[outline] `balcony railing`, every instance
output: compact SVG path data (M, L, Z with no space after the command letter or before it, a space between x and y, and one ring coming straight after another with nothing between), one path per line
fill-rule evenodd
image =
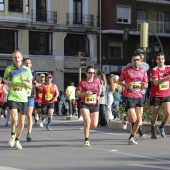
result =
M44 22L53 23L57 23L57 12L55 11L45 11L45 10L40 12L38 11L32 10L31 13L32 22L38 22L36 21Z
M72 13L66 13L66 24L71 25L75 24L79 24L87 26L94 26L94 15L82 14L84 15Z
M147 20L137 20L137 28L140 29L140 23L146 22L149 23L149 31L156 33L170 34L170 22L159 22L161 21L157 22L159 21Z
M166 0L137 0L135 1L144 2L155 3L166 4L170 4L170 1Z

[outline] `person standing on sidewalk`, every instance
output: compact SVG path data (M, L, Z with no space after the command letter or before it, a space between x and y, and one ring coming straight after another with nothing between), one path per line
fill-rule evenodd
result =
M27 111L27 115L26 113L27 119L27 135L26 139L28 143L29 142L32 140L31 134L33 123L32 115L34 106L34 91L35 89L33 88L31 89L27 89L28 102ZM23 63L25 66L31 69L32 65L31 59L29 58L24 58ZM32 80L33 82L33 78L32 76Z
M76 97L82 98L81 99L81 104L80 109L84 122L84 134L85 138L84 145L85 147L89 147L90 146L89 137L89 131L91 126L91 128L95 128L98 126L99 110L99 96L101 92L101 88L100 81L99 79L94 77L95 73L95 70L93 66L88 66L86 70L86 78L79 82L79 84L76 90Z
M50 131L52 130L50 126L52 121L54 110L54 106L55 108L54 102L57 101L57 100L59 93L58 89L56 85L52 83L53 77L51 74L48 74L46 77L46 81L43 86L42 91L42 100L41 105L42 117L44 118L48 117L48 121L46 127L46 129Z
M140 55L141 61L140 67L146 70L147 71L149 71L150 67L149 66L145 61L144 63L144 51L141 49L136 49L134 53L134 54L139 55ZM143 134L142 125L142 119L138 130L139 136L139 138L141 138L145 137L145 134ZM143 104L145 104L146 99L146 95L147 89L142 89ZM126 67L131 67L132 65L132 63L128 63ZM133 125L132 123L132 129L133 127L134 123Z
M7 67L5 70L3 81L9 87L8 94L8 100L9 108L11 115L11 131L9 143L10 146L13 147L15 146L17 149L22 149L22 147L19 141L20 138L23 131L24 127L25 118L27 110L27 101L28 103L27 91L28 87L30 90L32 87L32 74L30 68L23 66L23 65L22 61L23 57L20 51L16 50L13 54L12 58L14 63L13 65ZM17 133L15 133L16 127L18 124Z
M158 126L158 130L163 138L165 138L166 137L164 129L164 126L170 116L170 66L167 66L163 63L165 63L165 58L164 54L160 53L158 53L156 57L157 66L152 69L151 74L152 83L151 88L151 103L152 107L151 126L151 138L153 139L157 139L157 137L155 131L155 123L156 123L159 111L159 107L162 106L164 113L162 120L162 122L160 126Z
M135 141L134 137L140 125L141 120L142 118L143 110L143 106L142 89L148 87L148 80L146 71L142 68L140 67L141 61L140 55L136 54L135 53L132 57L131 61L132 63L132 67L128 67L124 69L124 70L121 74L118 81L118 84L125 87L125 90L123 91L123 95L126 99L126 108L125 108L128 113L128 116L124 114L122 117L122 128L125 129L127 128L127 121L131 123L134 123L134 125L129 138L128 144L139 144Z

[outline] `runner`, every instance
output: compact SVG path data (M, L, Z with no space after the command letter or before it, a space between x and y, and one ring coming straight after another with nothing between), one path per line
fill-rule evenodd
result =
M148 87L148 80L146 71L142 68L140 67L141 61L140 55L136 54L134 54L131 61L132 63L132 67L129 67L125 68L120 77L118 81L118 84L125 87L125 90L123 91L123 95L126 99L126 111L128 112L128 116L124 114L122 117L122 128L125 129L127 128L127 121L131 123L134 123L133 130L132 128L131 134L129 138L128 144L139 144L135 141L134 137L139 127L142 118L143 110L143 109L142 89ZM125 81L125 83L122 82Z
M23 66L22 61L23 57L21 53L22 52L15 50L12 57L14 64L15 65L8 66L5 70L3 81L9 87L8 96L8 102L11 115L11 133L10 137L9 144L12 148L15 144L16 149L22 149L22 147L19 141L20 138L23 131L25 119L25 114L26 116L28 98L27 97L27 90L28 88L32 89L32 81L31 83L32 77L31 70L27 67ZM16 125L18 125L17 132L15 135Z
M158 130L163 138L166 137L164 129L164 126L170 116L170 75L170 66L167 66L163 63L165 63L165 58L164 54L160 53L158 53L156 57L157 66L153 68L153 69L151 72L151 78L153 82L151 86L151 102L152 108L151 127L151 138L153 139L157 139L157 137L155 131L155 123L156 123L159 111L159 107L162 106L164 111L164 115L163 116L161 125L158 128Z
M54 110L54 102L57 101L57 96L58 98L59 93L58 89L56 85L52 83L53 76L50 74L49 73L46 77L46 83L44 83L42 91L42 103L41 107L42 113L43 118L47 118L48 116L48 121L46 127L46 129L50 131L52 130L50 126L52 121Z
M34 105L34 88L30 89L27 89L28 102L27 111L27 115L26 113L27 117L27 135L26 139L29 143L32 139L31 135L32 127L33 123L32 116ZM23 64L27 67L31 69L32 65L31 59L30 58L26 58L23 60ZM32 79L33 81L33 78Z
M98 124L99 112L99 95L101 92L100 85L100 81L98 78L94 78L95 73L95 69L91 66L88 66L86 70L86 79L84 79L81 81L80 81L76 91L76 96L80 98L81 98L81 103L80 110L83 117L84 123L84 132L85 138L84 145L85 147L89 147L90 146L89 137L89 133L90 127L92 128L96 128Z

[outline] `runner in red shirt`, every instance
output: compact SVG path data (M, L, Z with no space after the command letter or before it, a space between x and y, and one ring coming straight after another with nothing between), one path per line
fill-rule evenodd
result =
M162 106L164 111L164 114L161 125L158 128L158 130L163 138L166 137L164 129L164 126L170 116L170 66L167 66L163 63L165 63L165 58L164 54L160 53L158 53L156 57L157 66L151 71L151 78L153 82L151 88L151 102L152 108L151 127L151 138L153 139L157 139L157 137L155 131L155 125L158 115L159 111L159 107Z
M95 69L91 66L88 66L86 70L86 79L83 79L79 84L76 91L76 96L80 98L81 98L81 105L80 109L84 122L84 132L85 138L84 145L85 147L89 147L90 146L89 139L89 131L90 127L95 128L96 128L98 124L99 110L99 95L101 91L100 86L100 81L99 79L94 77L95 73Z
M57 101L57 96L58 98L59 93L58 89L56 85L52 83L53 76L50 74L49 73L46 77L46 83L43 85L42 96L41 108L42 112L43 115L41 115L45 118L48 117L48 122L46 126L46 129L50 131L52 130L50 126L50 123L51 125L54 109L54 102Z

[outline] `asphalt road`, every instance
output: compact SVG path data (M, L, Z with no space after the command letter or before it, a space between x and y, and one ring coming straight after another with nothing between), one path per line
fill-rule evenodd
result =
M68 170L138 170L170 170L170 136L164 139L159 136L157 140L151 139L150 138L149 134L146 134L146 138L142 140L138 140L138 135L135 137L139 144L137 145L128 145L127 143L129 135L126 131L120 130L112 130L105 127L99 127L90 131L90 139L91 147L87 148L83 147L84 140L83 129L83 122L76 120L63 120L61 116L55 116L51 128L52 126L53 131L46 131L46 129L35 125L32 132L33 142L26 142L26 127L23 133L20 141L23 147L22 151L17 149L8 147L8 143L10 131L10 127L5 127L5 120L1 118L0 123L0 170Z

